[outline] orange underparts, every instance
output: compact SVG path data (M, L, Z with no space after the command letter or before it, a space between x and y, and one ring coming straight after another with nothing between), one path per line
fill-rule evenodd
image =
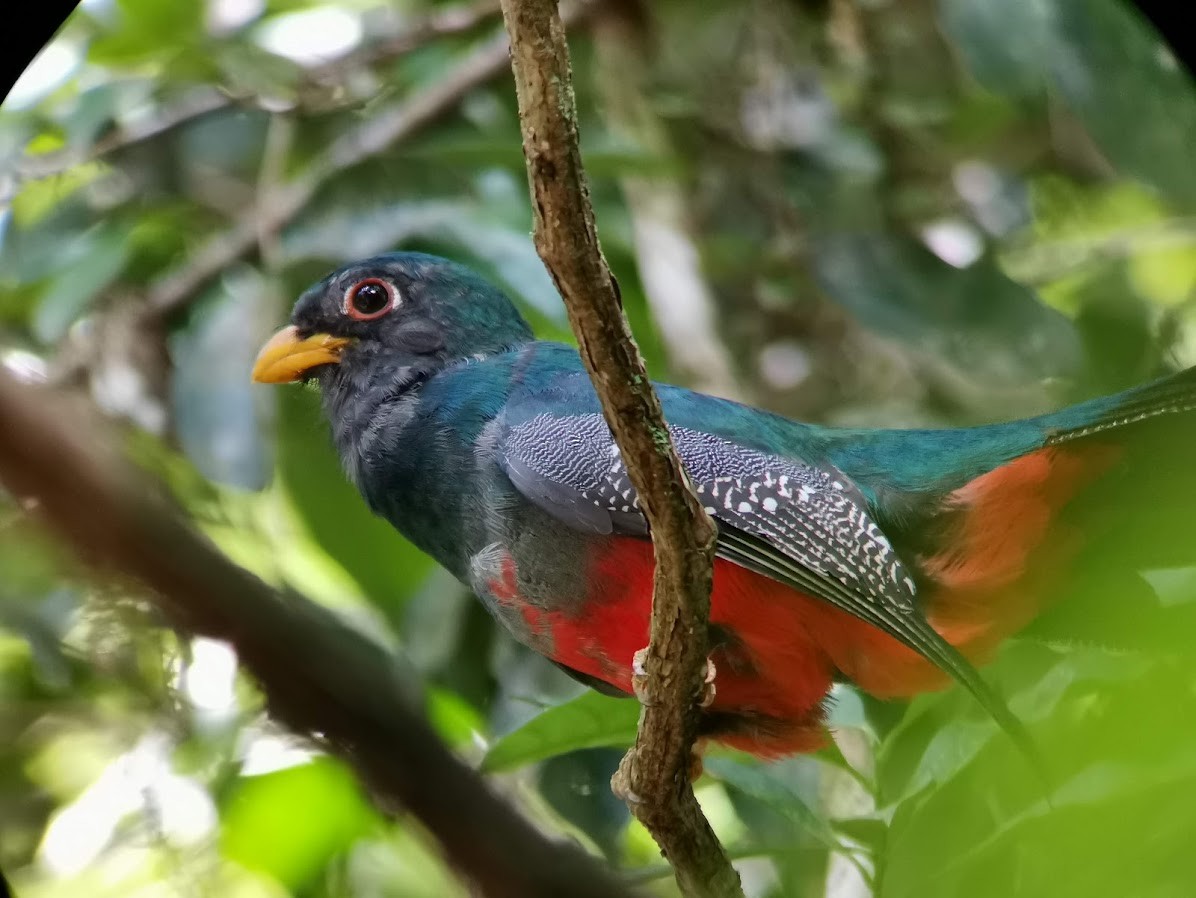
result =
M711 612L717 694L708 716L721 723L709 734L719 741L765 757L814 750L824 742L823 705L837 671L876 697L903 697L947 686L947 676L888 635L825 603L720 558L715 562ZM920 562L933 583L924 604L930 624L974 661L984 661L1001 639L1021 628L1049 601L1056 576L1078 547L1077 535L1057 522L1058 510L1113 463L1117 452L1087 445L1082 453L1052 448L1029 454L973 480L950 497L949 504L960 512L941 552ZM563 612L518 601L513 592L514 570L504 571L504 589L531 632L545 635L553 660L631 692L631 657L648 642L653 566L652 546L645 540L615 537L590 562L588 576L593 588L586 601Z
M716 696L709 710L712 716L724 712L734 716L734 725L711 734L720 741L761 755L777 755L814 750L825 742L822 703L832 684L833 667L807 627L812 601L785 586L721 559L715 561L710 623L729 637L710 654L716 669ZM547 626L552 635L554 660L608 682L625 691L632 692L630 663L635 652L647 645L653 572L652 545L644 540L614 538L609 551L590 560L589 577L595 588L579 615L534 609L532 625Z

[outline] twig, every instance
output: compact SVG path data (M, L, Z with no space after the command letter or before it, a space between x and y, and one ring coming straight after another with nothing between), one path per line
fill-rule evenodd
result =
M413 813L440 843L449 862L492 898L556 898L561 895L607 898L632 894L611 872L575 847L552 843L486 788L482 780L443 746L417 708L412 685L401 677L395 657L340 622L332 613L296 595L282 595L229 560L151 493L145 477L135 477L80 415L48 391L19 385L0 371L0 481L23 503L35 502L39 513L101 571L135 578L153 591L148 595L181 629L232 642L242 664L259 680L275 716L297 731L320 736L322 744L351 763L383 808L392 812L400 805Z
M185 306L206 283L236 261L254 252L260 232L275 233L285 227L308 203L322 184L335 174L387 150L452 110L469 92L503 73L507 68L508 42L504 33L472 52L448 75L396 105L372 115L370 119L338 139L302 175L266 199L264 205L252 208L228 230L213 237L191 255L186 263L158 279L149 289L146 305L148 314L166 318ZM570 24L580 23L596 6L594 0L572 4L564 14Z
M15 184L25 180L38 180L60 175L77 165L95 160L153 138L195 119L238 104L254 105L255 95L233 92L203 85L192 90L154 116L146 118L109 133L88 148L67 150L22 157L17 166ZM415 51L441 38L471 31L501 13L497 0L479 0L475 2L433 12L406 26L399 33L362 47L343 58L313 67L303 72L299 89L301 107L303 90L346 80L347 74L393 60Z
M201 287L236 261L252 253L257 246L259 233L279 233L307 204L328 178L385 150L450 111L468 92L503 72L507 50L505 38L500 38L471 53L452 73L395 106L382 111L338 139L303 174L264 198L263 204L251 207L230 229L209 239L179 268L162 276L150 287L146 302L147 314L166 318L187 304Z
M578 147L576 112L565 32L554 0L503 0L503 13L511 44L525 154L533 202L536 246L563 297L588 370L652 531L656 563L650 646L646 666L653 700L643 708L636 743L624 760L612 783L657 841L674 870L679 886L687 896L742 896L738 877L697 803L689 777L707 649L707 627L716 529L695 495L677 455L623 311L615 283L601 253Z
M235 96L205 85L189 91L156 116L141 120L109 133L85 149L70 148L42 154L24 156L16 165L15 182L44 179L61 175L76 166L102 157L153 138L185 123L227 107L235 102ZM2 201L7 202L11 197L5 196Z
M309 80L318 81L341 76L344 70L372 66L383 60L391 60L411 52L441 38L471 31L487 21L500 15L501 9L498 0L479 0L475 2L446 8L431 12L418 21L403 28L399 33L366 46L342 59L313 70L309 74Z

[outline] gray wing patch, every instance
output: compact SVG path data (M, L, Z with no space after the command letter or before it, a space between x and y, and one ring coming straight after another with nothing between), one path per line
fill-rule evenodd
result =
M723 525L752 535L802 566L863 596L906 611L913 608L915 585L886 536L869 516L864 499L841 473L752 450L702 431L670 426L670 431L682 460L708 513ZM647 534L646 523L620 453L602 417L594 413L563 418L545 412L508 429L500 444L503 466L517 489L535 504L572 527L598 533Z
M592 414L566 418L542 414L508 429L499 441L500 463L516 488L533 503L563 522L580 530L604 534L618 532L633 535L647 535L647 524L611 433L601 415Z
M915 585L886 536L869 516L862 496L841 477L832 472L752 452L758 456L753 474L738 476L719 476L695 486L709 514L732 527L754 536L825 578L833 579L857 593L904 610L912 610Z
M504 469L511 482L521 494L543 510L576 529L599 534L609 534L614 530L610 511L588 501L588 497L569 485L547 478L528 461L520 456L504 456Z

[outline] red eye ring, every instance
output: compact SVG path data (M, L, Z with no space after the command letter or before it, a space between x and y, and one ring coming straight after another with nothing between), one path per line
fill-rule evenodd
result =
M353 284L345 291L343 312L355 320L366 321L377 319L392 310L397 304L397 292L391 284L379 278L366 278Z

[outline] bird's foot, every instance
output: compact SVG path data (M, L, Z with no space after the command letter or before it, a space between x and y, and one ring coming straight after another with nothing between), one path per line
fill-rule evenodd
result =
M634 693L641 704L647 705L652 703L652 699L646 667L648 646L636 651L632 660L632 686ZM717 670L712 660L708 656L706 664L701 694L697 704L701 708L707 708L714 702L716 695L716 680Z
M701 696L699 702L699 708L706 708L712 705L716 697L717 692L716 683L717 670L712 660L707 656Z
M632 661L632 685L635 696L644 706L652 703L649 688L649 684L646 666L648 647L644 647L634 653Z

